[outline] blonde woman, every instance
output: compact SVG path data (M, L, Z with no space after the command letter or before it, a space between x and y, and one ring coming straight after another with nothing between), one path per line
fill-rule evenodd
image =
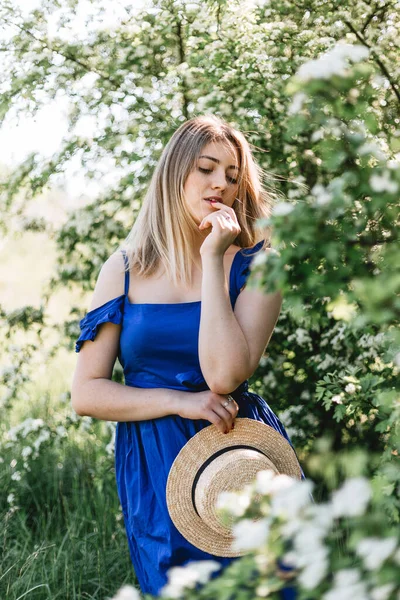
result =
M168 569L194 560L213 559L225 566L234 559L212 556L191 545L177 530L169 517L165 495L168 473L175 458L187 441L203 428L213 424L224 434L229 434L238 416L262 421L275 428L289 441L283 426L263 399L248 390L247 380L253 374L270 339L280 312L282 299L279 293L268 294L245 288L251 262L256 254L269 251L268 233L256 228L256 221L270 214L270 202L260 180L260 171L253 159L249 145L244 136L221 119L213 116L200 116L182 124L168 142L156 168L136 222L121 248L109 257L100 271L89 312L80 322L81 334L75 346L79 355L72 385L72 405L78 414L117 422L115 457L117 486L124 517L130 553L138 581L143 592L157 595L166 583ZM117 356L124 370L125 386L110 380Z

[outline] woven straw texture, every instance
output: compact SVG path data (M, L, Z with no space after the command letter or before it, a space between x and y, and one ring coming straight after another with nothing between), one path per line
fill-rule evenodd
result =
M247 418L236 418L234 430L224 435L213 425L205 428L191 438L181 450L174 462L169 473L166 490L167 505L172 521L183 536L196 547L215 556L226 557L242 556L245 552L232 549L233 538L231 528L222 523L215 508L218 496L223 491L232 491L239 490L254 480L258 471L267 469L286 474L297 479L301 479L301 469L294 451L288 442L273 428L263 423ZM251 446L252 449L232 449L220 454L204 468L204 464L213 454L237 445ZM195 507L192 498L193 482L198 477L195 488L194 497Z

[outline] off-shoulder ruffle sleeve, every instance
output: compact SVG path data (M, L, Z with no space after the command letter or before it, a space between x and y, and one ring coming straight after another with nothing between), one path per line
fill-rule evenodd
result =
M94 341L101 324L108 322L116 324L121 324L123 316L123 306L125 295L123 294L88 312L83 319L80 320L81 335L76 342L75 351L79 352L84 341L89 340Z
M245 248L238 252L241 254L239 263L238 267L236 271L236 279L235 283L236 293L236 299L245 284L250 274L251 264L257 253L263 246L264 242L263 240L259 242L252 248Z

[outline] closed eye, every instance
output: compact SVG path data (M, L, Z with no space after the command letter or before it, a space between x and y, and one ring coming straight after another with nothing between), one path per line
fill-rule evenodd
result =
M206 169L199 167L198 166L200 172L207 173L211 173L212 171L212 169ZM233 184L236 184L237 182L237 180L228 176L227 175L227 180Z

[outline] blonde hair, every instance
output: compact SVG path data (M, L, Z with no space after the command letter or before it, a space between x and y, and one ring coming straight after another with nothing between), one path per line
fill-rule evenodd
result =
M218 117L211 115L202 115L184 122L174 133L165 147L157 164L137 218L131 230L120 248L126 249L129 265L138 275L151 276L162 264L170 281L175 285L190 286L193 256L193 242L198 232L198 225L187 209L184 196L184 185L205 145L214 142L223 143L238 152L239 164L238 187L237 196L233 205L241 230L234 243L243 248L251 247L261 240L265 241L264 247L269 246L270 228L256 223L259 219L264 219L270 217L272 206L272 199L261 184L262 170L254 161L249 144L243 134Z

